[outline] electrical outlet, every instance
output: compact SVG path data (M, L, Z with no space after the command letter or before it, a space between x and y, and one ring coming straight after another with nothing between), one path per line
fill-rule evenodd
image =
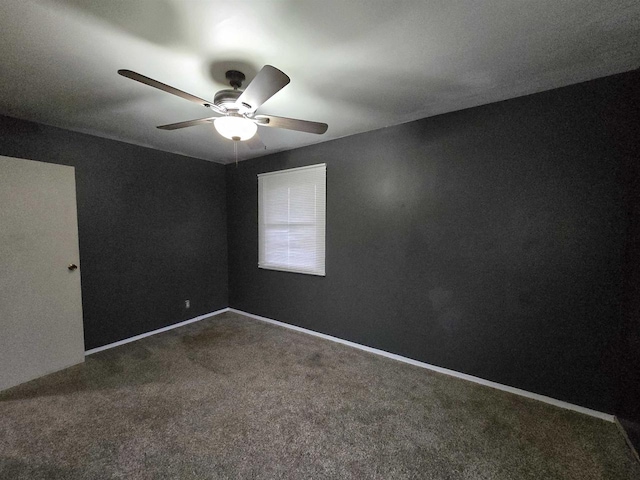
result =
M190 308L190 300L185 300L185 308L188 308L186 309Z

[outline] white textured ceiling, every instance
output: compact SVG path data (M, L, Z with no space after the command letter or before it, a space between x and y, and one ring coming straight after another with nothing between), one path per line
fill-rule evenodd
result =
M328 132L321 136L269 128L258 129L267 150L255 152L240 144L240 160L358 133L437 114L509 98L638 68L640 61L640 3L636 0L428 0L414 1L314 0L258 1L164 0L1 0L0 5L0 113L132 143L223 163L233 161L233 143L219 136L209 124L173 131L158 130L154 126L210 116L205 108L119 76L117 69L130 69L209 100L226 85L222 82L226 69L241 69L250 80L264 63L274 65L289 75L292 82L268 101L257 112L329 123Z

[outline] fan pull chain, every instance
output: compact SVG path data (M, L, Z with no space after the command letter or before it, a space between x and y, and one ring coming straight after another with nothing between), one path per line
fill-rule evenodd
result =
M235 157L236 169L238 166L238 155L237 146L240 140L240 137L234 136L232 138L234 145L234 151Z

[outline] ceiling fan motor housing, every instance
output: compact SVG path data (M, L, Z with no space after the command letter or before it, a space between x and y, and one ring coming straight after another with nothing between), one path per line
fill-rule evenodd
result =
M214 97L214 104L218 107L228 110L236 110L239 108L237 104L237 100L243 92L239 90L226 89L217 92Z

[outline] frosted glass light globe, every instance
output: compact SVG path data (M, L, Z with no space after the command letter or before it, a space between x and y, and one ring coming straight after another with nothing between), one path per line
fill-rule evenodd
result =
M229 139L238 139L241 141L247 140L253 137L257 130L257 126L254 122L239 116L225 116L214 119L214 128L223 136Z

